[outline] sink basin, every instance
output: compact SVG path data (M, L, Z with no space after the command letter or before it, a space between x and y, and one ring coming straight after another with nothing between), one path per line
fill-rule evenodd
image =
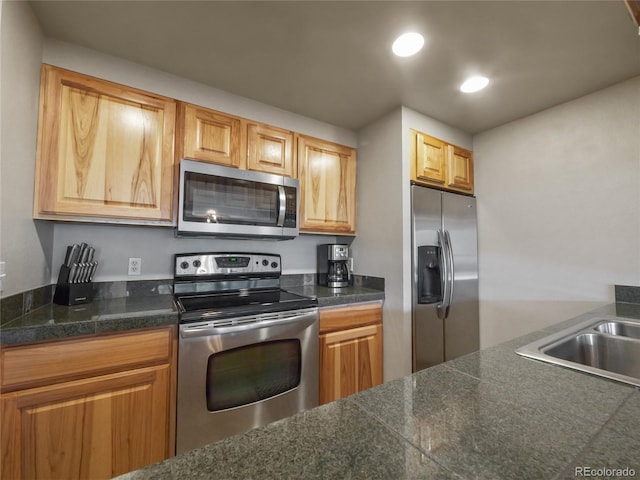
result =
M610 335L629 337L636 339L640 339L640 324L634 324L626 322L612 321L607 321L609 322L604 322L594 328L599 332L604 333Z
M640 387L640 320L636 320L616 317L599 317L588 320L517 349L516 353L523 356L634 385Z
M623 338L619 338L593 333L583 333L543 350L544 354L557 358L628 376L640 378L640 342L629 341Z

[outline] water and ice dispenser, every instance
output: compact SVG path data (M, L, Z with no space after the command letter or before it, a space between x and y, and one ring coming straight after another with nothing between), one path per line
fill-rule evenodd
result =
M442 281L440 265L441 248L438 246L427 245L418 247L418 304L427 304L440 303L442 300Z

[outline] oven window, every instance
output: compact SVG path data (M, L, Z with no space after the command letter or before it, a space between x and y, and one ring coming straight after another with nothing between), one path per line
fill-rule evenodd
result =
M272 226L277 225L278 211L278 185L221 177L190 172L185 172L184 206L183 217L185 221L226 224Z
M299 339L288 339L248 345L214 354L209 357L207 372L207 382L206 387L207 405L208 411L219 411L252 403L272 397L297 387L300 383L301 367L301 348Z

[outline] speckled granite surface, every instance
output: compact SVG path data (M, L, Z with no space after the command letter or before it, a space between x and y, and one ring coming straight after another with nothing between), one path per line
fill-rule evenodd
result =
M384 292L359 286L353 286L337 289L329 288L325 286L313 285L305 285L303 286L294 286L285 288L290 292L305 296L314 297L318 299L318 306L323 307L370 301L380 300L384 300Z
M48 303L37 308L25 310L27 313L22 314L25 298L33 298L33 293L13 296L2 302L4 312L0 326L0 345L10 345L151 327L178 323L178 314L172 298L170 281L111 282L94 285L94 301L86 304L71 306L62 306ZM318 305L322 307L384 299L384 291L367 288L361 285L385 286L383 280L366 277L358 277L357 286L335 289L303 283L315 281L315 275L291 275L283 285L285 289L299 294L318 298ZM48 299L50 303L52 293L50 289Z
M112 332L174 324L178 324L178 314L174 304L172 294L140 297L124 297L94 301L90 303L73 306L63 306L52 304L45 305L2 325L0 329L0 344L10 345Z
M119 477L123 480L163 479L398 479L405 478L537 480L577 478L575 467L635 469L636 479L640 473L640 390L631 386L521 357L514 353L514 349L575 323L599 315L615 315L640 318L640 305L618 304L610 305L498 346L480 351L274 423L224 440Z

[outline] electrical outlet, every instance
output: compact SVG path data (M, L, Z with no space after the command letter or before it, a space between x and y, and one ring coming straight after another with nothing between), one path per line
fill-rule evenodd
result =
M128 269L128 275L140 275L141 273L141 258L129 258Z

